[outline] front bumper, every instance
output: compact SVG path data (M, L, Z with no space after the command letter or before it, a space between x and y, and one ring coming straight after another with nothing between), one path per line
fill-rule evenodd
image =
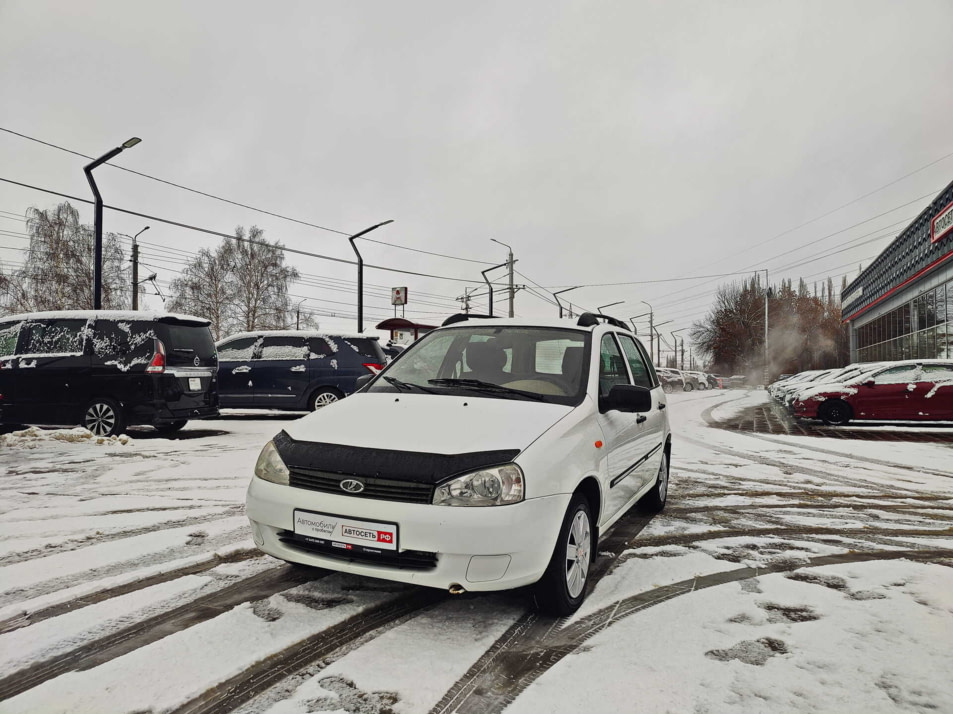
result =
M791 409L794 416L800 418L816 418L818 409L821 402L812 399L804 401L795 401Z
M271 483L253 477L248 490L246 511L252 526L255 542L261 550L280 559L355 574L445 589L457 584L474 591L504 590L530 584L539 580L549 563L571 494L561 494L531 499L515 504L491 507L451 507L395 502L335 495ZM422 571L316 554L280 540L284 533L293 529L294 508L363 520L392 522L398 525L399 551L417 551L436 554L436 566Z

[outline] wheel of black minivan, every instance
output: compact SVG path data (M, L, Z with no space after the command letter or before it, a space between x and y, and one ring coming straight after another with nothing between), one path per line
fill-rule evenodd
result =
M589 503L584 494L576 493L572 499L563 520L551 560L543 576L534 587L534 595L537 605L542 612L556 616L567 616L576 611L584 600L588 574L594 548L592 518Z
M83 412L82 425L96 436L105 437L111 436L124 432L125 425L120 407L113 400L102 398L94 400L87 405Z
M311 411L314 411L328 405L340 400L344 397L343 393L333 388L321 388L313 393L309 401L309 407Z
M177 432L184 428L188 422L188 420L179 420L172 422L154 426L156 430L161 433L172 433Z

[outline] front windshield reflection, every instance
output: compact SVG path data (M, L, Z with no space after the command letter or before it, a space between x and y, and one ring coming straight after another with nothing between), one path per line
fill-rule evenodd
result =
M574 405L581 400L586 388L590 333L572 329L479 325L440 330L429 334L410 347L370 386L369 391L457 394L490 398L524 399Z

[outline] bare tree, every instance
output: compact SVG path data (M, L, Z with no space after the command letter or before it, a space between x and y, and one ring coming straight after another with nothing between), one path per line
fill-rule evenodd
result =
M169 309L193 314L211 319L213 333L217 340L233 332L286 328L296 323L296 314L289 297L289 284L300 276L298 271L285 263L281 243L268 243L259 228L252 226L247 235L242 227L237 227L235 240L225 240L213 251L204 248L188 264L180 277L171 283L172 298L167 304Z
M225 336L230 320L230 310L233 303L234 292L230 283L231 273L224 242L214 252L206 248L200 249L196 257L188 262L180 277L174 279L171 284L172 298L165 304L169 310L205 317L212 322L211 328L216 341Z
M49 210L43 210L33 207L27 210L27 226L30 243L23 267L12 272L7 278L7 288L4 293L6 308L14 312L72 309L89 309L93 304L94 260L94 233L90 227L80 223L78 211L68 202L64 202ZM110 233L103 236L103 271L102 288L103 306L107 309L124 309L129 303L128 280L125 257L117 236Z

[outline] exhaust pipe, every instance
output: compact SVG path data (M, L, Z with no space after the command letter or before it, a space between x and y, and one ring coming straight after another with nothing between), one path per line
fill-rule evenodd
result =
M454 583L449 586L449 595L460 595L466 593L465 589L459 583Z

